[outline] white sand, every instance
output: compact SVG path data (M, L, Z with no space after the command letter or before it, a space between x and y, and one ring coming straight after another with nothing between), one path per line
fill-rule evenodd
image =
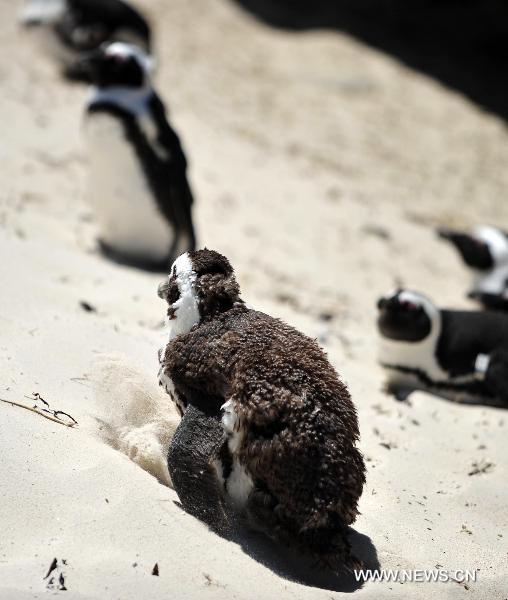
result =
M294 35L266 28L224 0L146 0L145 7L157 19L160 63L158 81L191 160L200 242L223 252L233 261L247 301L320 338L338 370L349 384L360 415L362 442L369 471L353 542L358 554L367 558L375 551L383 568L479 569L478 581L467 588L457 583L369 583L355 591L355 596L373 598L507 598L507 413L498 409L458 406L420 393L413 396L411 406L398 404L381 393L382 374L376 364L375 299L398 282L426 290L438 303L460 306L468 280L452 250L434 239L434 224L507 223L504 197L508 188L508 133L504 124L450 91L342 34L317 32ZM216 537L175 505L176 493L97 437L97 418L106 418L117 435L115 445L130 454L128 433L148 424L151 457L165 453L158 424L172 419L156 398L142 417L133 409L129 385L125 404L117 403L123 387L115 388L110 405L92 393L94 365L101 354L121 353L123 364L155 382L164 308L155 291L159 277L108 264L93 251L94 220L81 200L86 160L80 141L80 113L87 91L61 82L53 66L15 25L16 2L0 1L0 31L5 49L0 58L2 137L0 145L0 333L0 397L19 402L36 390L55 408L71 413L79 422L79 429L67 429L28 411L0 403L0 599L42 598L48 593L43 578L54 557L65 560L66 598L109 599L171 598L326 599L341 595L326 588L353 591L351 581L313 580L303 562L253 538L245 549ZM494 463L486 473L468 476L475 460ZM80 300L95 306L98 312L84 312ZM318 319L322 312L335 315L329 324ZM149 468L164 480L155 458ZM161 576L150 575L156 562Z

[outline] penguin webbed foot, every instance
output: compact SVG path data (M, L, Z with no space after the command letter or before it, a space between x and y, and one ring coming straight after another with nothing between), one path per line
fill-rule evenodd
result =
M223 537L229 538L232 534L231 523L227 510L219 480L212 464L213 460L217 457L224 440L222 427L218 418L207 415L193 405L189 404L175 433L168 454L168 467L173 484L183 507L187 512L204 522L211 530Z
M136 257L129 255L117 250L102 240L98 240L99 249L102 255L108 259L118 264L127 266L150 272L168 274L172 262L170 258L166 258L159 261Z
M277 501L269 492L256 488L250 494L248 498L245 512L248 527L254 530L262 532L270 537L274 537L274 533L277 529L278 523L276 512Z

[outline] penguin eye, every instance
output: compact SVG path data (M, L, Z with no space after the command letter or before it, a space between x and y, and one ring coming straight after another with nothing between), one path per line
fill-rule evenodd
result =
M180 291L177 283L175 278L175 280L170 281L168 292L167 300L169 304L173 304L179 300L180 298Z
M406 300L401 302L401 306L405 309L409 311L415 311L419 309L420 307L414 303Z

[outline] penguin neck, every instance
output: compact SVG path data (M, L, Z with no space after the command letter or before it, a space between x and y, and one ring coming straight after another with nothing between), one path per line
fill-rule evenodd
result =
M149 102L153 95L153 90L150 85L146 85L140 88L135 88L120 86L113 86L105 88L93 87L91 91L90 99L88 103L89 107L96 104L110 104L122 109L131 114L137 116L144 114L149 110Z
M437 349L442 328L442 321L441 314L439 311L432 319L432 325L430 334L422 340L415 342L411 342L403 341L382 337L379 346L379 361L382 366L389 367L401 367L423 371L431 380L435 381L446 380L448 376L447 372L442 368L438 362L437 355Z

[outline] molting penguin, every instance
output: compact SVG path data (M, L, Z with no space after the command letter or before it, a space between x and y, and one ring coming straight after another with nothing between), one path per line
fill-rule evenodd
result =
M167 272L168 267L176 257L185 251L194 249L195 239L191 210L193 199L186 174L187 164L178 136L168 123L164 106L150 84L150 59L135 46L117 42L101 48L82 61L95 84L86 110L85 133L90 151L90 171L88 200L93 209L100 231L100 245L103 252L115 261L148 269Z
M387 374L387 390L400 399L405 399L412 390L422 389L456 401L508 406L508 314L491 311L462 311L440 310L424 295L408 290L398 290L381 298L378 302L378 327L381 338L379 360Z
M464 262L473 272L473 286L468 295L483 304L485 308L508 310L508 234L499 229L489 226L478 226L470 234L447 229L441 229L437 231L441 238L449 241L456 247Z
M217 530L228 526L228 513L242 516L251 527L311 554L330 567L358 564L351 554L346 530L358 514L357 505L365 480L365 468L362 456L355 445L359 435L356 411L348 391L318 345L312 340L279 320L246 307L240 297L239 288L229 261L217 252L205 249L184 254L173 264L168 280L159 285L159 296L167 301L170 331L167 346L160 351L159 381L173 399L182 415L182 420L173 440L168 457L169 468L174 486L185 508Z
M151 34L149 25L143 16L131 6L121 0L28 0L21 14L21 23L28 27L39 27L45 38L44 40L53 54L63 63L65 76L71 79L88 81L88 73L83 69L78 59L89 52L98 48L105 42L121 41L136 45L146 52L150 51Z

